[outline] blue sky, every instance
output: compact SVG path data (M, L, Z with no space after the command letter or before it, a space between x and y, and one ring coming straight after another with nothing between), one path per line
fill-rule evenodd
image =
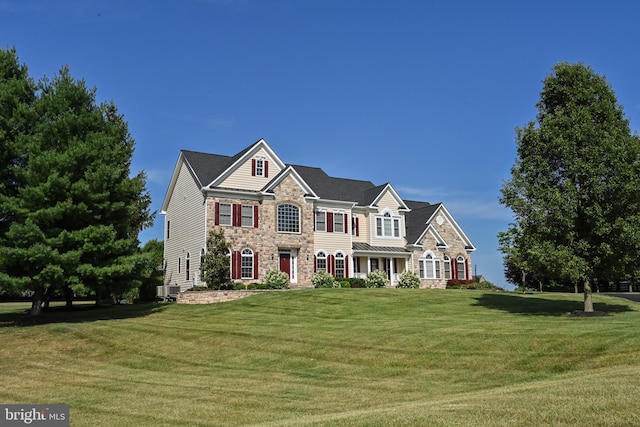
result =
M133 171L146 170L154 210L159 210L180 149L232 155L263 137L285 162L320 167L332 176L391 183L403 198L444 203L478 248L472 257L475 270L497 284L506 286L496 236L510 221L510 211L498 204L502 181L509 178L515 155L515 128L534 119L542 81L557 61L583 62L608 78L635 131L640 123L640 57L637 53L640 4L634 1L457 1L165 0L0 0L0 47L14 47L34 78L54 75L62 65L69 64L72 75L96 87L98 100L113 100L126 119L136 144ZM143 232L140 239L162 238L163 218L159 215L153 228Z

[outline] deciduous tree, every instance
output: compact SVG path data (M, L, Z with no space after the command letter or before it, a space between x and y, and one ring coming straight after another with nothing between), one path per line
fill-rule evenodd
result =
M517 239L510 244L522 258L516 265L524 269L532 269L544 277L571 282L582 281L584 286L584 311L593 311L591 286L594 280L605 282L622 278L637 277L640 250L640 139L633 133L611 87L604 78L583 64L558 63L553 69L553 73L544 80L536 119L516 130L517 156L510 179L503 184L501 203L512 209Z

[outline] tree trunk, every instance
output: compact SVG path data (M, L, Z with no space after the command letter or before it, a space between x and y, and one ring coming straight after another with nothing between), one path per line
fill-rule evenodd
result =
M42 306L44 294L44 290L41 285L37 285L32 298L32 306L30 310L30 316L39 316L42 311Z
M584 311L587 312L593 312L592 290L589 278L585 276L584 281Z
M64 289L66 305L67 308L71 308L73 304L73 292L69 285L65 285Z
M522 274L522 293L524 294L526 291L526 277L527 273L523 270L521 274Z
M576 293L577 295L578 291L578 283L577 280L574 284L574 293Z

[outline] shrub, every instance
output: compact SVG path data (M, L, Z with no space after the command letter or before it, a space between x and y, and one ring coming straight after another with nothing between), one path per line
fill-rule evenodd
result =
M361 278L350 278L348 279L351 288L364 288L365 286L365 280Z
M334 288L339 286L335 279L332 275L325 271L319 271L314 273L311 279L311 281L315 288Z
M369 273L365 279L364 283L367 288L385 287L388 281L387 275L384 271L378 270L374 270Z
M351 284L349 280L343 280L339 282L339 287L342 288L350 288L351 286Z
M290 281L289 277L286 273L276 269L272 269L266 273L264 283L268 289L279 289L288 288Z
M397 288L419 288L421 283L420 279L417 274L406 269L400 276L399 282L397 284Z

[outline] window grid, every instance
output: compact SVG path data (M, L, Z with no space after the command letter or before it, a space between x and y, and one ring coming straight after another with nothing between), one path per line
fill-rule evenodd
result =
M242 251L241 264L241 278L245 279L248 278L253 278L253 264L254 260L253 255L253 251L250 249L245 249Z
M319 252L316 256L316 271L327 271L327 258L325 253L323 252Z
M231 226L232 224L232 205L227 203L220 203L219 206L219 224L222 225Z
M345 278L345 259L344 254L338 252L335 256L335 277L338 278Z
M284 204L278 206L278 225L277 223L278 232L283 232L300 233L300 216L298 207L290 204Z
M316 231L326 231L326 212L320 211L316 211L315 217L316 223Z
M251 205L242 205L242 221L241 225L244 227L253 227L254 223L254 219L253 217L254 211L254 207Z

